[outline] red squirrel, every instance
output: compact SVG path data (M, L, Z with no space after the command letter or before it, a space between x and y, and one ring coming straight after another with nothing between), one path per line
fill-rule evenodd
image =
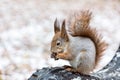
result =
M96 28L94 28L90 27L91 13L90 11L86 10L87 11L82 11L74 14L74 15L69 18L67 22L68 24L67 29L69 30L66 30L66 23L65 19L60 27L60 25L57 19L55 20L54 25L54 32L55 34L52 40L51 45L51 53L52 51L51 57L55 59L56 60L61 59L68 60L70 63L73 70L80 73L86 74L90 74L90 73L96 66L99 61L100 58L103 52L106 48L107 47L107 43L106 43L102 40L102 36L97 32Z

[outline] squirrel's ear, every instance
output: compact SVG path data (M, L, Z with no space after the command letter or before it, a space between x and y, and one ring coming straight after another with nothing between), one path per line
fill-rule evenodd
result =
M66 41L70 41L69 40L65 26L65 19L62 24L61 37L65 39Z
M54 23L54 31L55 33L60 32L60 25L57 19L57 17Z

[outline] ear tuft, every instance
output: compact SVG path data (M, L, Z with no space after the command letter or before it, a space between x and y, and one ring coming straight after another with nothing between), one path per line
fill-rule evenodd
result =
M60 32L60 25L56 17L54 24L54 31L55 33Z
M65 19L62 24L61 35L61 37L67 41L69 41L69 40L65 26L66 26L65 23Z

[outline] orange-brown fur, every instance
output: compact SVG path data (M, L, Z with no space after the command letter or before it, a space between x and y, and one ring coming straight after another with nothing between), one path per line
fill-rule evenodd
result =
M98 33L96 29L97 28L91 28L89 25L91 19L91 15L92 13L87 10L88 11L83 11L73 14L70 18L68 22L69 27L68 30L69 31L71 35L75 37L76 36L87 37L91 39L93 41L96 48L96 59L95 64L96 66L99 61L101 57L103 52L106 48L108 44L106 43L102 40L102 36L99 34Z
M66 52L64 53L60 53L55 56L59 58L61 59L65 59L70 60L72 59L72 55ZM67 56L66 57L66 55L67 55Z

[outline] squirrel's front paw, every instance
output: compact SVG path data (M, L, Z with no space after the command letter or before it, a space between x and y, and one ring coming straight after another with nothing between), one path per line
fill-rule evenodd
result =
M51 58L54 58L56 60L60 59L57 57L57 53L52 53L51 56Z

